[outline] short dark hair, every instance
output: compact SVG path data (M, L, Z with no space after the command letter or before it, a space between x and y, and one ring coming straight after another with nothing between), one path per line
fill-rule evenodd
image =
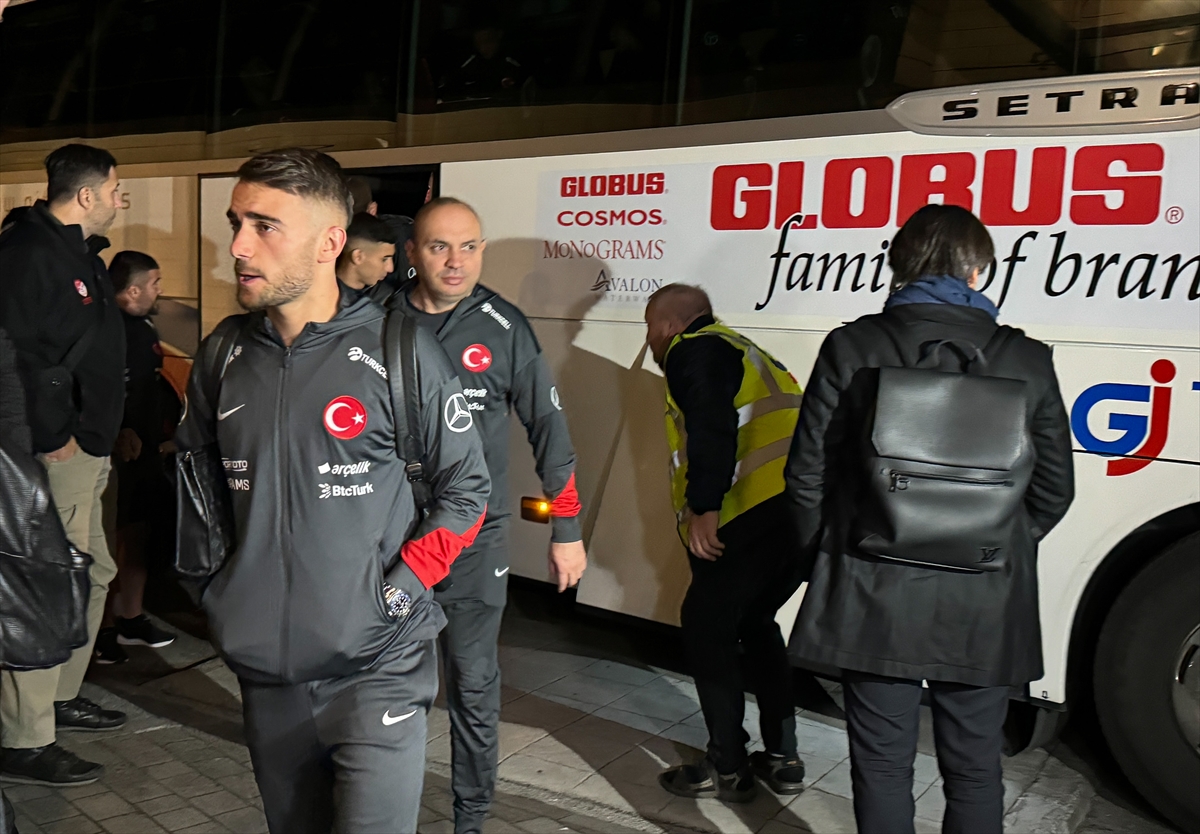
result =
M154 258L147 254L133 250L123 250L114 255L108 267L109 275L115 292L119 293L131 286L138 277L155 269L159 269L159 265Z
M112 154L103 149L82 144L74 143L57 148L46 157L44 162L48 177L47 202L53 205L73 196L82 188L96 186L105 181L117 163Z
M351 242L357 240L375 243L395 243L395 236L390 226L384 221L366 212L355 214L347 230L347 242L344 250L350 250Z
M353 213L357 214L365 212L368 206L374 201L372 189L368 181L364 176L353 175L346 178L347 186L351 194L353 202Z
M473 215L480 226L481 234L483 225L479 214L471 205L460 199L450 196L443 196L432 199L423 205L416 213L413 219L413 237L415 238L418 229L427 216L438 208L450 206L458 206L466 209Z
M352 215L352 198L339 164L327 154L304 148L287 148L260 153L241 165L237 173L242 182L259 184L295 195L324 201L339 207L345 212L345 218L348 224Z
M976 216L966 209L952 205L931 204L918 209L904 224L892 240L887 260L893 272L892 291L925 277L949 275L968 281L976 270L987 270L994 257L994 244L985 226Z

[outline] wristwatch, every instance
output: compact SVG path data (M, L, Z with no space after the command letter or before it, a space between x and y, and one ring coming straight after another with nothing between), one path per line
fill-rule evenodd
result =
M406 618L411 611L412 605L412 598L407 592L396 588L385 582L383 587L386 604L389 616L397 620Z

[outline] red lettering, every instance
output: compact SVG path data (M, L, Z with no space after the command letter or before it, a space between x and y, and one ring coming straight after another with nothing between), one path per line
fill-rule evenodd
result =
M1143 225L1152 223L1158 217L1162 185L1162 176L1111 176L1109 172L1114 162L1123 161L1130 174L1163 171L1164 155L1163 149L1158 143L1084 147L1075 154L1072 187L1075 192L1120 191L1123 196L1121 204L1115 208L1108 208L1104 194L1076 194L1070 201L1071 220L1080 225Z
M660 225L664 222L663 219L661 209L652 209L649 213L649 221L650 225Z
M644 173L635 174L629 175L628 187L627 192L631 195L639 195L644 193L646 177Z
M656 195L664 193L665 189L665 173L660 172L656 173L650 173L646 175L646 193Z
M573 212L567 211L562 211L557 216L557 221L559 225L568 226L573 225L571 218L573 216Z
M716 230L732 230L765 229L770 222L771 196L769 188L773 177L772 167L766 163L725 165L714 168L710 215L710 226ZM741 215L737 214L738 202L744 203L745 209ZM739 187L743 179L748 187L739 191ZM648 178L648 193L650 188L651 174Z
M1061 216L1066 156L1066 147L1046 147L1033 150L1028 207L1020 211L1013 208L1017 154L1017 150L989 150L985 155L979 219L987 226L1042 226L1055 224Z
M906 155L902 157L896 223L901 226L917 210L930 202L930 196L937 195L943 196L943 204L960 206L968 210L973 210L973 194L970 189L975 177L975 157L970 152ZM939 166L945 169L945 177L939 180L932 179L932 171Z
M615 196L625 195L625 188L626 180L625 175L618 174L609 176L608 189L608 194Z
M776 198L774 228L779 229L788 218L801 212L804 170L804 162L784 162L779 165Z
M562 197L573 197L578 195L578 180L574 177L562 177L560 185L560 193Z
M893 173L894 168L892 160L886 156L865 158L833 160L826 164L822 203L822 224L828 228L881 228L887 224L890 217ZM863 211L858 216L851 213L851 184L854 173L861 168L866 175Z
M607 178L603 176L592 176L589 183L591 196L605 196L607 193Z

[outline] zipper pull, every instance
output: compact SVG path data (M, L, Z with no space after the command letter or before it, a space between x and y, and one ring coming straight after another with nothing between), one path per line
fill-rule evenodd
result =
M898 490L902 491L906 490L909 483L909 478L901 473L892 471L890 479L891 481L889 492L894 492Z

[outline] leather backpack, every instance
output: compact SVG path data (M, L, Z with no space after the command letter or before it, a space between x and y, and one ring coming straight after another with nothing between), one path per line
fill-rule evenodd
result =
M1017 524L1023 523L1025 493L1032 476L1034 453L1027 417L1025 381L988 375L988 369L1018 331L1001 325L983 349L963 340L940 340L923 344L921 359L912 367L879 367L878 382L862 440L861 459L865 465L865 483L851 540L866 556L920 567L975 573L1004 570ZM883 319L879 324L899 349L901 342L896 324ZM951 351L961 367L956 371L943 371L942 351Z

